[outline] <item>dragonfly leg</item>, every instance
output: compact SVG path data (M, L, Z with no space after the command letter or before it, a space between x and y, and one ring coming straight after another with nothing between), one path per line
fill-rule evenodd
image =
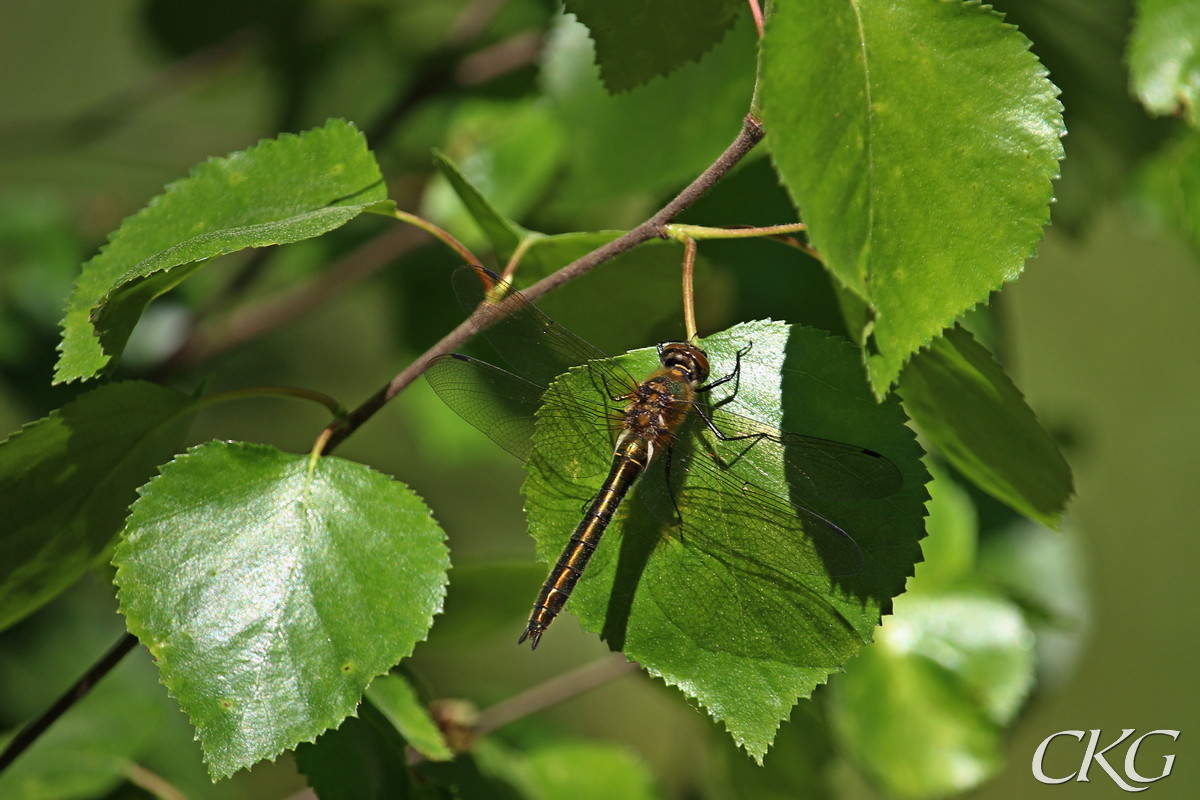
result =
M672 458L674 451L673 445L666 448L664 459L664 479L666 483L668 494L672 503L681 533L683 528L683 517L678 502L674 488L671 482L671 474Z
M740 377L741 361L744 356L749 353L753 346L752 342L737 352L734 368L727 374L703 386L697 388L697 392L707 392L732 380L735 382L733 389L726 401L736 395L740 384Z

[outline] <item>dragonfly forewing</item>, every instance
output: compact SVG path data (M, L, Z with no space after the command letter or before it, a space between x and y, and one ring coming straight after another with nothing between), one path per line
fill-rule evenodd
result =
M553 320L491 271L480 267L462 267L454 273L453 280L456 293L465 311L477 320L476 326L517 373L544 386L571 367L590 362L596 362L595 370L605 373L615 392L624 392L637 383L631 375L600 350Z

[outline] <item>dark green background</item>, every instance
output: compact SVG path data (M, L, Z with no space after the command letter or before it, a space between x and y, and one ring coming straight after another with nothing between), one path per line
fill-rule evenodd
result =
M1080 538L1093 600L1092 615L1075 671L1047 676L1011 737L1004 774L975 797L1125 797L1094 767L1091 785L1038 786L1030 776L1029 759L1039 740L1059 730L1103 728L1106 741L1121 728L1179 728L1175 773L1150 789L1156 798L1190 798L1200 792L1200 694L1197 690L1200 524L1197 454L1200 443L1200 330L1195 321L1200 275L1195 254L1173 233L1157 231L1118 199L1087 204L1076 194L1067 213L1071 225L1054 226L1023 278L1000 296L996 320L1007 344L998 353L1046 426L1064 437L1079 489L1066 525ZM127 92L160 74L162 54L147 38L138 3L4 0L0 4L0 231L32 224L35 243L0 249L0 286L8 319L0 319L0 430L9 431L69 399L70 390L49 390L54 326L76 268L117 224L198 160L244 147L281 129L313 127L329 116L371 120L402 71L372 55L346 56L301 109L287 107L260 61L242 53L126 107ZM421 385L407 393L339 451L409 482L426 498L450 533L457 567L499 557L520 565L505 573L512 604L492 613L501 622L478 631L447 631L421 664L438 695L467 697L485 706L605 652L566 615L536 657L512 645L539 574L519 508L520 466L457 420ZM320 311L221 361L213 389L264 382L297 384L332 393L351 406L364 398L458 318L447 279L454 260L431 251L339 296ZM107 609L107 576L101 575L0 639L0 726L9 727L43 706L122 631L120 620ZM629 743L670 789L697 779L696 753L711 737L703 718L646 679L628 678L556 707L549 718L584 735ZM326 419L318 408L273 399L212 409L198 421L196 438L243 438L304 452ZM129 663L121 679L156 697L183 755L154 757L189 762L195 796L285 796L302 785L287 758L212 789L199 771L197 750L146 663ZM444 31L446 14L414 2L400 15L414 55ZM399 179L430 162L417 160L421 135L384 155L386 173ZM38 297L45 308L35 312L12 312L16 295ZM1049 762L1048 771L1064 775L1076 767L1067 760ZM542 4L528 1L506 13L535 15ZM1143 771L1163 752L1160 743L1143 754ZM34 256L46 269L21 269ZM358 235L371 231L376 222L361 221Z

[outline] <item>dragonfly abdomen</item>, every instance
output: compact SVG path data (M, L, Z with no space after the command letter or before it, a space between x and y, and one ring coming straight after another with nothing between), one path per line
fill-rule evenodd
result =
M628 447L619 448L607 478L578 525L543 586L535 603L526 630L517 643L530 639L535 650L541 636L563 608L618 508L639 475L644 471L653 453L650 443L643 440L633 440Z

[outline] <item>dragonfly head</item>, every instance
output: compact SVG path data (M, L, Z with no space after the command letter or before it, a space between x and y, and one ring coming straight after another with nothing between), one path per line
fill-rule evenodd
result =
M709 375L710 367L708 357L704 350L695 345L688 342L670 342L659 344L658 349L660 362L664 368L677 372L694 386L700 385L706 381Z

